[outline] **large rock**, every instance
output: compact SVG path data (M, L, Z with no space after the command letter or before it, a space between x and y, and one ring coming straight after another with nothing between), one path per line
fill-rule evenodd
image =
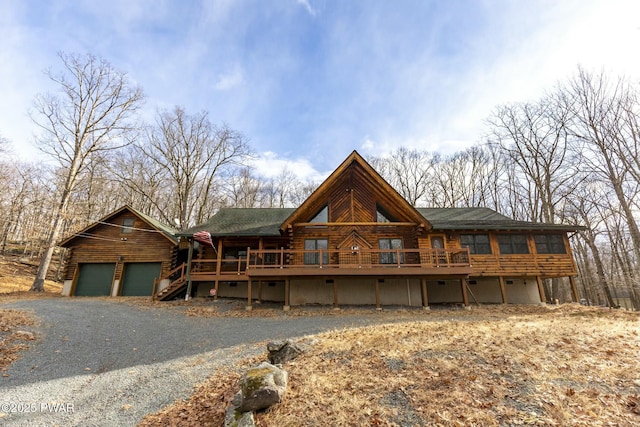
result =
M290 340L285 341L277 341L268 343L267 348L269 352L268 356L270 363L274 364L283 364L290 361L294 359L304 351L297 344Z
M242 393L238 392L234 397L234 398L231 402L231 404L227 409L225 417L224 427L255 427L255 422L253 412L244 412L240 411L239 407L242 402Z
M282 401L285 395L286 391L288 376L286 371L266 362L262 362L259 366L249 369L243 378L241 387L242 399L241 403L237 409L241 412L255 411L267 408Z

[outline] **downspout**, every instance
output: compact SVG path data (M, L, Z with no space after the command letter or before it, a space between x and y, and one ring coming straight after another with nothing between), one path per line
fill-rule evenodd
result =
M191 268L192 259L194 243L193 245L193 238L188 238L189 246L188 253L187 268L186 272L187 280L187 291L185 297L185 301L189 301L191 297L190 297L192 285L192 282L190 274Z

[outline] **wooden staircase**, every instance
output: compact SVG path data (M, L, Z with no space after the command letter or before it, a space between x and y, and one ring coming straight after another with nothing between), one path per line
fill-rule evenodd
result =
M186 275L186 263L185 262L167 274L164 278L156 279L154 282L154 290L152 299L155 300L165 301L171 299L186 288L188 283ZM166 279L170 279L171 281L168 286L159 291L155 292L160 282Z

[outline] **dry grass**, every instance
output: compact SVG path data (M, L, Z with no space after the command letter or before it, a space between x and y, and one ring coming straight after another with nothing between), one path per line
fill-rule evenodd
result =
M17 257L7 257L5 258L0 258L0 294L10 294L15 297L21 298L42 296L42 294L34 293L26 294L29 290L33 282L36 273L37 265L29 262L22 261ZM46 280L44 285L45 291L45 295L50 296L54 294L60 294L62 290L62 284L50 280Z
M36 339L35 334L19 329L25 326L32 326L36 323L33 317L30 313L24 311L11 309L0 309L0 371L3 371L13 362L18 359L20 352L28 348L27 342Z
M423 425L448 426L554 425L591 426L605 425L630 426L640 424L639 377L640 363L638 358L640 327L636 313L570 305L556 307L495 307L408 314L414 321L319 334L317 343L307 352L287 366L290 382L285 402L257 415L258 426L400 426ZM175 404L163 414L163 422L151 415L143 425L200 425L205 414L221 414L231 395L238 389L238 375L221 373L197 390L190 401ZM220 425L221 418L207 418L209 425Z

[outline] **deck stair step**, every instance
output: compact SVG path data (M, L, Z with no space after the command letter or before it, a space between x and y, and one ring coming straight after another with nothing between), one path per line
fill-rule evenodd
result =
M160 291L156 294L155 299L156 300L164 301L170 299L185 288L187 284L187 280L183 277L182 277L172 282L166 287Z

